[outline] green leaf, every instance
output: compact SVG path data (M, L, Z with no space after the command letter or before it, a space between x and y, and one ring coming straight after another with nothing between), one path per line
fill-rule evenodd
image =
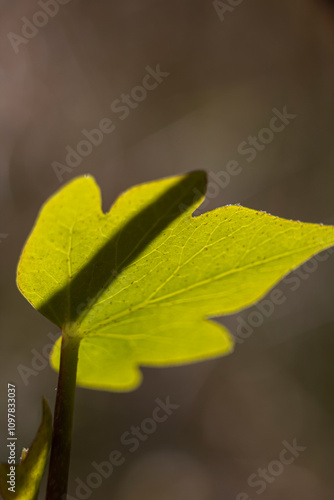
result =
M334 244L334 228L285 220L239 206L226 206L196 217L191 215L203 200L206 187L206 175L201 171L166 179L134 187L122 195L107 214L102 213L100 192L92 176L77 178L49 199L43 208L22 255L18 270L18 286L30 303L63 330L65 338L78 337L80 342L77 384L87 387L112 390L129 390L135 388L141 381L139 366L162 366L192 362L229 353L233 350L232 337L226 329L206 318L235 312L258 301L285 275L315 254ZM52 365L57 368L59 364L59 340L52 354Z
M4 500L37 500L41 481L44 471L51 443L52 433L52 416L48 404L43 397L43 411L42 422L38 430L36 437L28 451L23 448L20 464L15 466L15 493L7 489L11 486L7 482L9 479L8 475L11 467L7 464L0 464L0 492Z

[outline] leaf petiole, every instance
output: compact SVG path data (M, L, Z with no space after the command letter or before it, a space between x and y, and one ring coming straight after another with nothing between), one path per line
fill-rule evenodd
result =
M66 498L69 472L72 434L76 381L78 357L80 338L65 336L64 331L62 337L59 375L55 408L53 431L46 499L49 500L58 500Z

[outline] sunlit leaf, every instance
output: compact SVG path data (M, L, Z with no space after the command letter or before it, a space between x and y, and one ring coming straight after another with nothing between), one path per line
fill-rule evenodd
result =
M86 387L114 390L129 390L135 388L141 381L140 366L164 366L192 362L230 353L233 348L232 338L227 330L208 318L235 312L258 301L283 277L315 254L334 244L334 228L285 220L239 206L228 206L194 217L193 213L203 200L206 187L206 176L202 171L158 181L134 187L122 195L107 214L102 213L100 193L93 177L81 177L74 180L49 199L43 208L22 255L18 270L18 286L30 303L64 331L65 338L79 337L80 343L77 383ZM59 362L59 341L52 354L52 365L57 368Z

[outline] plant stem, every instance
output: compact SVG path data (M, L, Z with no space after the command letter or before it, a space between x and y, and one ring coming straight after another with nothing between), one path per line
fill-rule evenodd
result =
M78 358L79 340L75 338L66 338L63 332L61 347L60 365L54 417L53 433L46 500L63 500L66 498L69 472L72 432L77 368Z

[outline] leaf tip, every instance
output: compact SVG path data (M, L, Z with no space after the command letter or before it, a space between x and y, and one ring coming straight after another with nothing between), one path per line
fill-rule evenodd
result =
M206 188L208 177L207 172L204 170L195 170L187 173L185 176L191 177L199 183L204 185Z

